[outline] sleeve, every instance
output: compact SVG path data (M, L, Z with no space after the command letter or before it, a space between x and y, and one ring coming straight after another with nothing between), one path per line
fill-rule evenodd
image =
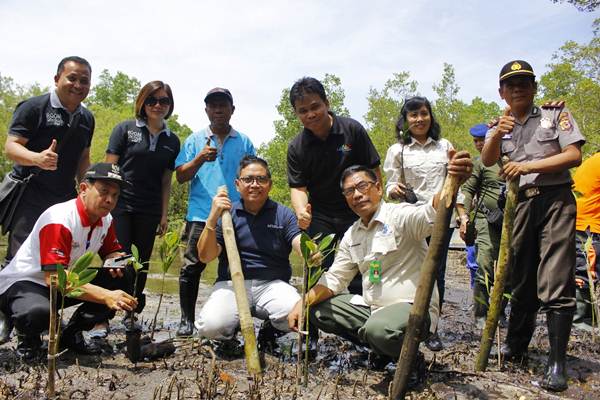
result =
M88 112L90 121L90 132L88 140L87 147L91 147L93 136L95 129L95 119L92 113L90 112Z
M298 225L297 217L295 215L289 208L285 207L285 223L284 225L285 229L284 234L286 242L291 246L292 242L297 236L301 234L301 231Z
M569 145L579 143L582 145L585 143L585 138L579 128L576 122L573 118L572 114L567 108L563 108L558 116L557 129L559 133L558 138L561 149L563 149Z
M356 134L358 135L360 146L359 148L362 152L361 163L371 168L375 168L379 166L381 162L380 157L367 132L364 128L360 123L356 122Z
M39 235L40 262L42 271L52 272L57 270L57 265L60 264L66 268L70 262L71 245L72 241L72 235L70 230L62 224L52 223L46 225L40 230Z
M419 205L414 205L404 204L402 209L403 215L399 220L399 229L407 233L416 240L424 240L432 234L434 224L436 216L436 211L432 204L433 202L433 198L426 203Z
M246 154L248 155L255 156L256 154L254 146L250 139L246 138Z
M338 248L332 265L321 277L317 283L330 289L334 294L338 294L345 290L354 277L359 271L358 265L352 261L349 246L349 232L343 238Z
M183 145L180 149L178 156L175 160L174 167L177 168L190 161L196 156L195 142L196 142L195 138L196 134L191 134L185 141Z
M19 136L28 139L28 140L35 136L40 119L40 111L33 103L31 100L26 100L18 104L13 114L11 123L8 132L10 135Z
M293 142L288 145L287 158L287 167L288 183L291 188L304 187L308 186L308 179L303 169L301 160L299 158L295 148Z
M113 130L110 136L108 146L105 153L117 155L122 158L126 150L127 142L127 127L126 123L119 123Z
M115 230L114 225L114 220L112 220L106 235L103 241L102 245L98 251L99 256L103 259L109 254L115 252L122 250L122 247L118 241Z
M394 144L388 148L383 168L386 176L387 180L385 187L385 192L388 197L393 187L395 187L401 179L401 169L399 159L399 151L400 145Z
M171 171L175 171L175 163L179 152L181 147L180 145L180 141L178 137L174 132L170 133L172 134L175 140L174 141L174 147L176 150L173 154L169 161L167 168Z

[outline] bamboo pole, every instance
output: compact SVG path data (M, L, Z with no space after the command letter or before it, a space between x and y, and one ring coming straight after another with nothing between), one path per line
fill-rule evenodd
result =
M482 372L486 370L488 363L488 359L498 323L499 317L503 307L503 300L505 284L512 264L512 253L511 246L515 213L519 183L518 177L509 182L508 186L501 237L497 268L488 311L486 321L485 327L482 333L479 353L476 361L475 370ZM498 343L498 348L500 347L500 343Z
M437 269L442 257L442 251L450 233L448 228L452 215L456 197L460 184L459 178L454 176L448 176L444 183L437 209L436 218L427 254L422 266L419 283L416 292L413 305L409 315L408 325L404 337L401 351L392 383L392 399L403 399L406 395L408 379L413 365L421 338L425 336L424 327L425 316L429 309L434 284L437 274Z
M57 300L57 289L58 279L56 274L52 274L50 277L49 287L50 293L50 306L49 329L48 360L48 373L47 392L47 396L49 399L54 398L55 394L56 357L57 349L56 342L57 344L57 320L56 316Z
M248 372L252 375L261 375L261 369L254 328L254 324L246 294L244 276L242 271L241 262L235 238L235 234L231 215L229 211L224 211L221 217L222 223L224 242L227 253L230 273L237 304L241 331L244 338L244 346ZM226 186L220 186L219 190L226 190Z

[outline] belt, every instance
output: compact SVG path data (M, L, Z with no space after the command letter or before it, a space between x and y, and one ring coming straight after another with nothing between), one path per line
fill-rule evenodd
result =
M526 188L519 191L517 197L518 202L522 202L546 193L554 192L561 189L566 189L570 190L571 184L561 184L559 185L538 186L530 187Z

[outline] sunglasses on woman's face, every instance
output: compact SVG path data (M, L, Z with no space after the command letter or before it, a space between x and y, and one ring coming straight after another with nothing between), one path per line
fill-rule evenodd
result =
M171 102L169 97L162 97L158 98L154 97L149 97L145 100L144 104L148 106L154 106L158 103L162 106L168 106L172 103Z

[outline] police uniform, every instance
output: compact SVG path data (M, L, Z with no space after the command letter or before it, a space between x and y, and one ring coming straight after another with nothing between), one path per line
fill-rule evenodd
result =
M497 163L489 167L485 167L478 156L473 162L473 172L470 178L461 187L465 199L464 203L466 214L470 215L471 211L475 211L475 223L477 235L475 240L478 266L476 277L473 287L474 309L474 315L476 319L485 317L488 309L489 297L494 280L494 263L498 260L499 247L501 235L501 224L490 224L487 218L490 213L500 208L499 199L504 186L504 180L499 176L500 168ZM480 124L470 128L470 133L473 137L484 138L487 131L487 125Z
M513 257L511 311L507 336L502 351L506 360L524 355L533 334L538 309L547 314L548 335L550 344L550 351L544 377L540 384L544 388L555 391L561 391L567 389L567 377L565 363L567 346L576 303L574 274L575 256L575 227L576 205L571 189L572 180L568 169L552 173L532 173L520 176L513 231L512 246ZM562 153L567 146L584 144L585 140L568 109L561 107L540 108L532 104L529 113L523 122L515 120L514 129L501 138L501 153L512 161L525 163L545 159ZM526 61L518 60L507 63L500 72L501 89L511 77L519 75L535 78L532 68ZM487 139L493 134L493 129L487 133Z

